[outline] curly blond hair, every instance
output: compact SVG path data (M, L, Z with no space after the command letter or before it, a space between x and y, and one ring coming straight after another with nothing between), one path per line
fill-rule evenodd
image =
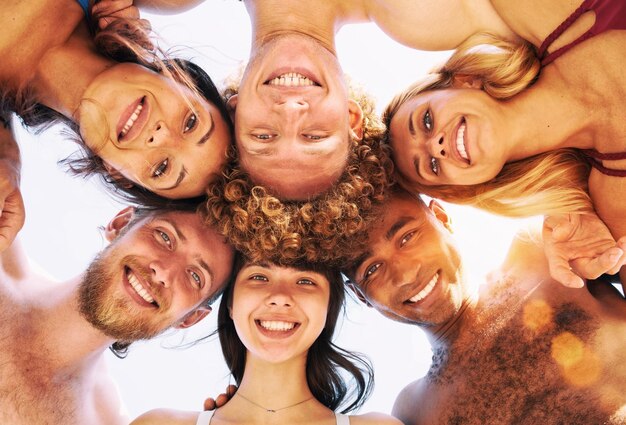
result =
M228 168L220 180L208 188L208 200L199 208L206 221L224 234L232 245L252 261L270 261L284 266L301 261L326 263L330 265L339 265L351 258L366 242L365 230L371 218L372 206L382 201L386 190L390 185L393 168L388 145L381 143L385 129L375 112L373 101L361 90L352 87L351 98L358 102L364 113L364 133L361 140L353 139L346 168L339 180L331 188L314 199L303 201L292 201L280 200L265 188L253 183L246 172L239 167L236 148L231 145Z
M560 149L505 164L499 174L490 181L474 185L435 185L429 186L407 181L400 173L397 180L408 189L453 203L472 205L496 214L514 217L522 217L534 215L592 211L591 201L587 192L587 183L589 167L583 155L572 149ZM467 77L480 83L482 89L495 99L506 100L526 89L536 81L540 70L540 64L533 46L528 43L512 43L487 33L479 33L469 38L458 47L446 63L393 98L383 114L383 120L388 128L394 115L405 102L425 91L452 88L459 78Z

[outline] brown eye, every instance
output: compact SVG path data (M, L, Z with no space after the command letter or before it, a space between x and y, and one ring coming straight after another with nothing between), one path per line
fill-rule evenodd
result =
M169 161L170 160L166 159L160 163L154 170L152 174L153 179L154 178L159 178L166 174L169 167Z
M430 166L431 170L435 175L439 175L439 163L437 159L433 157L431 157L430 162Z
M185 121L184 133L191 131L196 128L198 120L197 116L196 114L192 112L187 119L186 123Z
M423 116L422 121L425 129L430 132L433 128L433 121L432 116L430 110L426 110L426 111Z

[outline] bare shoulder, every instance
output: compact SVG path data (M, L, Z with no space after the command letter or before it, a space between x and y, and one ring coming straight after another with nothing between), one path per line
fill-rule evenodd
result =
M455 48L465 39L476 32L487 31L498 34L504 38L514 39L515 35L497 15L488 0L386 0L377 0L368 2L368 14L384 32L397 41L411 48L426 50L446 50Z
M407 385L397 396L392 411L392 415L400 420L404 423L414 423L416 414L420 409L423 392L424 394L425 380L423 379L419 379Z
M198 412L182 411L167 409L155 409L142 414L129 424L132 425L195 425L199 414Z
M371 424L394 425L403 425L397 418L386 414L375 412L371 412L366 414L350 416L350 425L366 425Z

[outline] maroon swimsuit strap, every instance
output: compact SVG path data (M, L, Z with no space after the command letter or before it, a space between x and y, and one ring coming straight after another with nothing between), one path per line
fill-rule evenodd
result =
M586 149L580 151L587 157L591 165L603 174L616 177L626 177L626 170L614 169L606 167L602 164L601 160L619 160L626 159L626 152L612 153L601 153L593 149Z
M589 4L594 0L585 0L582 4L545 39L541 45L538 52L538 57L542 59L541 66L545 66L553 61L572 47L592 36L592 32L588 31L580 37L569 44L547 55L547 50L553 42L565 32L581 15L590 10Z

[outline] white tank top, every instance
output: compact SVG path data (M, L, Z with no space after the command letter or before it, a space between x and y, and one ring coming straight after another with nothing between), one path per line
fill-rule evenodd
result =
M215 410L211 411L205 411L201 412L195 425L209 425L214 414ZM348 415L345 415L337 413L335 414L336 420L336 425L350 425L350 420Z

